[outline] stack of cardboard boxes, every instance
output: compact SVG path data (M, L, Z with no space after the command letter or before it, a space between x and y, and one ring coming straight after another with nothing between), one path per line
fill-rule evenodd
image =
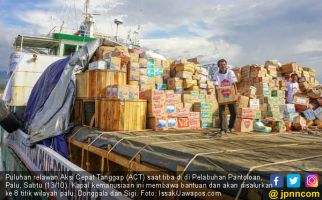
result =
M246 96L241 98L239 101L246 102L246 97L250 98L249 102L250 108L252 100L259 99L259 109L261 112L261 118L268 122L270 124L274 124L273 130L278 131L283 131L286 125L304 128L303 117L308 121L312 121L315 120L316 124L322 124L318 120L315 111L319 106L319 99L321 95L320 89L318 90L314 90L310 89L318 82L315 78L316 72L310 68L303 68L295 63L290 63L282 65L276 61L272 60L266 62L264 66L254 65L248 65L241 68L234 69L236 77L240 77L237 84L239 94ZM286 104L286 85L293 73L298 74L300 78L299 84L302 94L296 94L293 99L293 104ZM238 117L244 117L248 114L247 109L243 103L239 103ZM237 120L237 125L238 127L242 118ZM254 117L255 120L259 120L258 117ZM275 127L277 123L279 127Z

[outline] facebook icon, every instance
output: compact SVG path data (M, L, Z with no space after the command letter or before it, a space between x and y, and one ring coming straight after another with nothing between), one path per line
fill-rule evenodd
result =
M284 175L280 174L272 174L270 177L270 184L271 184L273 188L280 188L284 187Z

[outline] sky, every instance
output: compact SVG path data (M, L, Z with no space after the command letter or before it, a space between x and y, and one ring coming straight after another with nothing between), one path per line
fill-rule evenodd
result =
M283 63L296 62L305 67L311 67L318 70L322 68L322 0L316 0L217 0L90 0L90 12L100 14L94 16L96 21L95 31L104 34L115 35L116 27L113 23L113 19L120 18L124 21L119 30L119 36L125 38L129 31L135 31L140 24L139 38L141 46L151 49L169 58L189 58L199 56L203 64L215 63L220 58L226 58L230 64L240 67L249 64L264 64L266 60L276 59ZM63 30L75 32L78 28L83 19L84 0L49 0L45 1L37 0L0 0L0 69L6 69L13 41L18 34L33 35L47 35L52 29L57 30L63 23ZM317 72L317 78L322 82L322 73Z

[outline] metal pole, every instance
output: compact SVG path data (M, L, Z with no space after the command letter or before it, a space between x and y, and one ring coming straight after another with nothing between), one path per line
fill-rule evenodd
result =
M116 41L118 41L117 36L118 38L118 28L119 24L117 24L116 37Z
M21 43L20 48L20 52L22 52L23 40L23 36L21 36Z

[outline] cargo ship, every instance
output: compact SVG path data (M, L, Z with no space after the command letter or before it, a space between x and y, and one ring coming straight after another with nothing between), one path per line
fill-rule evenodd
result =
M12 58L11 77L7 85L4 97L6 104L1 106L3 110L1 117L2 133L2 142L12 149L43 189L45 198L62 199L183 199L187 198L202 199L267 199L272 188L271 175L278 173L297 173L303 176L308 173L322 175L322 137L318 134L303 134L303 132L275 133L248 132L231 134L221 137L208 137L207 132L218 130L205 124L206 128L197 127L191 128L186 119L189 113L182 112L176 124L181 128L164 130L163 124L147 129L146 121L151 125L156 118L147 118L147 97L140 99L134 97L127 99L109 98L105 96L109 88L113 89L114 85L127 84L130 79L121 65L116 69L106 70L106 64L100 69L97 53L101 47L112 48L112 55L115 49L129 50L130 46L117 41L111 37L95 37L91 34L92 20L86 14L84 34L74 35L59 33L53 33L52 37L39 37L19 35L14 42L16 52ZM63 146L53 138L62 135L66 136L67 155L58 150ZM19 179L20 169L17 174L13 173L6 180L13 184ZM149 60L157 60L163 63L164 57L152 53ZM88 70L92 62L97 62L92 70ZM57 69L61 69L59 78L50 77L58 74ZM113 67L111 58L108 57L109 68ZM23 49L30 49L33 53L23 53ZM42 143L43 139L49 140L49 146ZM130 52L145 52L136 48ZM321 185L311 190L321 191ZM301 178L301 185L305 185L305 180ZM4 188L10 193L10 187ZM8 172L15 169L7 168ZM196 109L210 109L201 107ZM49 81L55 82L52 86ZM24 121L24 125L18 122ZM157 122L163 123L162 119Z

